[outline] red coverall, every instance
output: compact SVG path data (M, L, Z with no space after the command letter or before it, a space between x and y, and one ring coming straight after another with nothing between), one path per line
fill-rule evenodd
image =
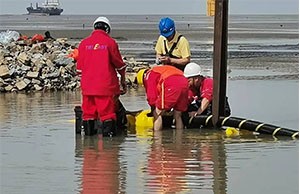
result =
M211 103L213 96L213 79L211 78L205 77L202 82L200 88L199 87L198 91L194 91L190 90L189 93L189 97L191 103L192 101L192 99L201 99L205 98L209 100Z
M77 64L77 68L81 73L82 104L83 116L83 120L95 119L99 118L102 122L111 119L116 120L116 108L115 101L120 94L120 88L119 81L116 70L120 73L121 76L125 76L126 65L123 61L116 41L105 32L101 30L94 30L90 36L81 41L78 49L79 53Z
M144 82L147 98L148 104L153 107L154 106L161 110L165 110L169 111L172 107L175 110L183 112L187 110L188 102L188 80L183 75L182 71L173 66L167 65L161 66L155 66L150 70L146 74Z

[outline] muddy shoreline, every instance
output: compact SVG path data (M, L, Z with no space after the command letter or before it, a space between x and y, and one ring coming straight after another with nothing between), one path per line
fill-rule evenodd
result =
M294 15L240 15L238 16L230 16L228 27L228 56L227 64L229 73L232 69L245 70L262 70L278 72L277 77L286 78L281 74L289 74L294 80L299 71L299 34L298 27L299 25L298 16ZM159 35L157 23L162 16L156 15L130 15L118 16L111 15L109 18L112 24L112 30L111 35L118 43L122 55L127 58L133 58L137 61L142 61L151 64L155 62L155 56L154 45ZM1 30L9 29L15 30L24 35L31 36L38 33L43 34L48 30L54 38L67 38L70 43L77 45L84 38L90 35L92 31L92 22L96 16L63 15L58 17L16 16L0 16L2 19ZM213 42L214 38L213 33L213 18L197 15L174 15L173 18L176 22L176 29L189 40L192 56L191 60L200 64L206 69L211 70L213 66ZM261 79L259 74L256 78Z
M252 46L251 50L246 50L249 45L238 45L236 50L230 50L232 44L229 42L228 58L227 65L230 72L233 69L244 69L271 70L279 73L280 74L271 76L267 75L265 77L252 75L248 77L243 76L232 78L233 79L299 79L299 54L298 50L299 46L297 43L293 44L279 45L268 45L263 47L270 49L274 49L265 51L261 50L262 46L258 45ZM128 58L132 57L139 61L144 61L150 63L148 64L154 63L155 53L153 48L157 35L157 30L123 30L115 29L111 35L119 44L122 55ZM213 46L213 42L202 44L202 40L210 38L212 39L212 31L208 31L200 32L199 41L197 40L198 34L194 31L190 32L186 31L181 32L189 38L191 47L192 57L192 61L199 63L206 69L210 70L213 66L213 54L212 50ZM75 43L79 43L84 37L89 36L92 31L90 28L85 30L51 30L51 35L56 38L61 37L68 38L68 41ZM294 34L259 34L253 35L258 39L264 39L264 36L270 36L267 38L279 38L283 36L286 38L295 38ZM19 33L31 36L37 33L43 34L45 30L18 30ZM246 38L247 35L243 34L233 34L237 40L238 39ZM286 52L287 49L290 52ZM283 71L285 75L282 75Z

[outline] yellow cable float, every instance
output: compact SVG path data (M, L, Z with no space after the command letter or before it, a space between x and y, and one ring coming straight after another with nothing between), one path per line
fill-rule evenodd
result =
M153 119L153 117L149 117L146 115L152 111L148 109L149 110L144 110L137 115L135 119L135 125L139 127L152 128L153 128L154 117Z
M225 131L226 136L229 137L234 137L239 135L239 130L233 127L227 127Z

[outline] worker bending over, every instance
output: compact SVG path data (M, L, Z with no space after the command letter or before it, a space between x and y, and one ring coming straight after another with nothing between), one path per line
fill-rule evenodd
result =
M145 87L147 100L151 108L153 114L154 120L154 130L162 130L163 125L162 120L162 115L164 112L174 110L173 116L175 120L176 124L175 123L176 129L182 129L184 128L181 116L181 113L187 110L188 104L188 80L184 76L182 71L173 66L167 65L161 66L155 66L151 69L147 70L144 69L139 71L138 74L143 74L143 83Z

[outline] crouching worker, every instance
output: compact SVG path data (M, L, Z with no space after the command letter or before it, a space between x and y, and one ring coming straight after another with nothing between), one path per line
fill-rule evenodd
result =
M198 64L194 63L188 63L184 70L184 76L188 79L190 92L189 90L189 100L190 104L188 108L188 115L189 117L193 117L197 115L210 115L212 114L212 110L213 88L213 80L212 78L201 75L201 68ZM229 116L231 112L228 101L226 96L224 116Z
M78 48L77 70L80 75L81 73L81 80L83 121L87 123L85 127L86 134L93 135L95 130L93 125L88 124L97 119L101 120L102 126L96 129L98 134L103 134L103 136L114 136L116 133L116 121L117 117L116 114L118 98L121 93L119 81L117 74L117 71L120 75L120 81L123 89L122 93L126 93L125 73L126 65L123 61L116 41L109 36L111 29L110 21L105 17L99 17L93 22L94 30L90 36L81 41Z
M153 114L154 120L154 130L162 130L163 125L162 116L165 112L170 111L172 108L174 111L173 116L175 120L176 124L176 129L182 129L184 128L181 116L182 112L187 110L188 102L188 80L184 76L182 71L173 66L167 65L162 66L155 66L151 69L145 72L144 73L144 84L148 103L150 106Z

